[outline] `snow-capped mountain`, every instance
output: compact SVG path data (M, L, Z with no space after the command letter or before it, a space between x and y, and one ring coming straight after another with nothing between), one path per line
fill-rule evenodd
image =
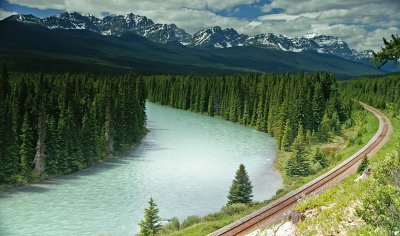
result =
M231 28L223 29L218 26L202 30L196 33L192 36L182 29L173 24L159 24L146 17L133 14L105 16L102 20L91 15L85 15L75 12L70 13L66 12L60 14L41 19L32 15L13 15L6 19L7 20L40 25L50 29L62 28L63 29L84 29L105 35L113 35L120 36L125 33L132 32L140 35L154 42L163 43L177 41L186 46L200 48L224 48L244 46L253 46L293 52L310 52L335 55L346 59L355 61L368 62L372 56L372 51L370 50L359 52L354 49L349 48L348 44L337 37L312 33L307 34L301 37L291 37L279 34L270 33L251 36L240 34L235 30Z
M140 35L152 41L159 43L166 43L172 41L188 42L191 38L191 35L187 33L182 29L178 28L175 24L156 24L150 19L144 16L139 16L134 14L106 16L102 20L91 15L85 15L75 12L70 13L67 12L41 19L32 15L14 15L6 19L8 20L41 25L50 29L83 29L88 30L105 35L114 35L119 36L125 33L132 32Z
M188 46L199 47L205 47L226 48L240 46L244 46L245 43L248 36L239 33L235 30L231 28L222 29L218 26L210 28L208 28L200 31L194 34Z

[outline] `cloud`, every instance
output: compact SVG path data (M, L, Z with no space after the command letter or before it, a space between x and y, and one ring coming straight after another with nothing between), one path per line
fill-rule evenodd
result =
M300 0L272 0L260 7L259 11L264 14L252 21L228 16L218 15L218 11L236 12L241 5L252 4L260 4L265 0L231 0L227 1L215 0L194 0L190 1L182 0L134 0L112 0L108 1L96 0L77 1L73 0L7 0L11 3L41 9L54 9L87 13L100 17L102 13L106 11L115 14L122 14L133 13L146 16L158 23L174 23L190 33L194 33L202 29L218 25L224 28L233 27L241 33L252 35L272 32L292 36L301 36L308 32L315 31L325 34L337 36L348 42L350 46L358 50L369 49L379 50L383 37L388 37L394 33L400 33L400 20L398 14L400 10L400 0L394 0Z
M1 20L8 17L9 16L16 14L18 13L14 12L11 12L5 11L2 9L0 9L0 20Z
M270 31L295 36L300 36L310 31L339 36L351 46L359 50L368 49L378 50L382 44L382 37L388 37L392 34L400 33L400 19L398 13L400 10L400 1L396 0L365 0L361 1L357 0L330 0L326 1L310 0L297 0L295 4L290 0L275 0L268 4L262 6L261 10L270 12L274 9L283 9L283 12L278 14L267 14L258 18Z

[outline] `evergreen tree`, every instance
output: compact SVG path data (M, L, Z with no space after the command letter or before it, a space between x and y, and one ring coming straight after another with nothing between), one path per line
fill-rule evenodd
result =
M161 223L161 219L158 214L159 214L159 209L158 209L156 204L153 199L154 198L150 198L149 202L149 206L144 212L144 218L139 224L141 229L139 235L142 236L153 236L157 235L160 230L162 226Z
M294 128L290 119L288 118L286 122L284 131L282 139L281 148L286 151L289 151L294 139Z
M244 165L240 164L239 168L236 173L235 179L233 181L229 191L228 200L228 204L240 203L247 204L252 202L252 185L247 172Z
M328 161L325 156L324 153L321 152L320 148L317 148L316 152L314 156L314 162L316 162L320 164L322 168L324 168L328 166Z
M330 137L331 125L331 121L326 113L323 117L317 132L317 135L318 141L324 142L328 141L329 137Z
M293 152L290 157L287 164L286 169L286 171L287 175L292 176L306 176L310 174L311 174L311 168L307 155L305 147L304 140L303 126L300 123L297 136L293 144L292 148Z
M368 158L365 156L358 167L357 170L358 173L361 173L368 167L369 163Z
M28 179L30 178L30 176L32 169L32 165L31 165L33 158L35 154L33 140L33 133L29 123L28 115L26 112L24 118L23 123L21 129L21 133L20 137L21 143L19 150L20 164L21 173L23 178Z
M314 130L318 129L318 127L321 121L322 121L322 117L324 112L324 99L323 94L322 87L320 83L317 83L314 89L313 99L312 104L312 109L314 121L314 124L313 128Z
M400 56L400 39L399 35L395 35L393 34L391 35L392 39L388 41L384 38L383 37L384 47L382 47L381 51L377 53L373 52L373 63L379 68L381 67L389 61L393 61L396 62L399 60Z

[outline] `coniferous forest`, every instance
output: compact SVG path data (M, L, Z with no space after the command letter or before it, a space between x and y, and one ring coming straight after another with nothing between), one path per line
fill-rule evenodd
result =
M192 76L158 76L146 78L147 86L148 100L178 108L207 114L212 116L216 115L228 120L257 128L259 130L267 132L275 137L280 145L286 144L290 146L293 142L301 125L305 132L311 132L317 136L321 125L328 121L335 128L337 123L344 122L351 114L351 101L343 102L340 96L334 75L327 73L321 72L319 73L300 73L296 75L288 74L248 74L244 75L204 77ZM284 139L285 130L291 130L295 133L286 135Z
M390 108L393 112L395 116L400 114L400 76L397 74L391 74L393 75L379 76L359 77L359 78L344 82L342 82L340 88L345 96L349 98L355 98L377 108L384 109Z
M205 77L193 76L157 76L146 78L148 100L178 108L220 117L224 119L253 127L261 131L267 132L275 138L280 148L286 151L293 151L293 155L287 164L287 174L291 176L306 176L311 173L305 148L307 143L327 142L330 134L339 134L341 130L341 124L351 117L353 101L344 98L340 95L334 75L325 72L315 73L302 73L296 75L290 74L259 74L255 73L242 75Z
M101 76L93 76L89 74L22 74L14 73L10 75L4 66L0 78L0 134L0 183L26 183L39 176L48 176L64 174L88 167L99 161L103 160L114 153L125 149L138 142L146 132L145 125L146 120L145 111L145 92L143 79L134 77L130 75L113 78Z

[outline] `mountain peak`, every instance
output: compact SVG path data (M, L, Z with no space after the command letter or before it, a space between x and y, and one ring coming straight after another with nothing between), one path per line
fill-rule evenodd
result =
M126 33L135 33L157 43L178 42L188 47L205 48L224 48L253 45L254 46L292 52L311 52L336 55L337 56L356 61L362 58L371 57L371 52L358 52L349 48L349 46L344 41L337 37L322 34L315 32L308 33L301 37L291 37L279 34L268 33L251 36L240 34L233 28L227 28L223 29L219 26L210 27L199 31L192 36L182 29L173 24L159 24L155 23L149 18L131 13L124 15L109 15L101 19L91 15L83 15L78 12L65 12L57 15L41 19L32 15L15 15L7 18L8 21L16 21L25 23L38 24L51 29L61 28L64 29L81 29L88 30L105 35L111 35L120 36Z

